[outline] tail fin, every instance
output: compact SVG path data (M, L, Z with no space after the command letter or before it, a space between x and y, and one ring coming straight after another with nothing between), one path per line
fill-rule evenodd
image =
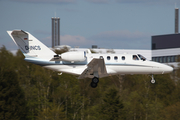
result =
M13 31L7 31L8 33L15 43L19 48L22 52L26 58L35 57L42 59L49 60L56 54L46 46L33 36L30 33L22 31L23 30L15 30Z

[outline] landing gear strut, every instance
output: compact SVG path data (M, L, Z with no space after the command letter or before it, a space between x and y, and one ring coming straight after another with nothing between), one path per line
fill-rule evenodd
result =
M96 88L99 81L99 78L95 77L93 78L92 79L91 86L92 88Z
M150 77L152 78L150 82L153 84L156 82L153 75Z

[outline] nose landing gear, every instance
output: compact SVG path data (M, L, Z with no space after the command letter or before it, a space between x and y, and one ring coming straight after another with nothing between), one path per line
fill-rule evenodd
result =
M156 82L153 75L150 77L153 78L149 81L153 84Z

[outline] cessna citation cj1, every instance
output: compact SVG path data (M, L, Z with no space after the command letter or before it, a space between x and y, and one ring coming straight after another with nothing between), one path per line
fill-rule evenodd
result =
M60 55L58 55L55 53L50 49L29 33L21 30L15 30L11 31L7 31L10 36L25 56L25 61L27 61L44 67L55 71L77 75L79 75L78 79L82 79L88 77L88 78L92 78L91 87L96 88L99 81L99 78L105 77L110 75L121 74L148 74L152 75L152 78L151 83L155 83L154 79L153 74L161 74L168 73L173 71L173 68L167 65L162 64L155 62L146 60L146 58L139 54L92 54L89 49L87 53L87 51L74 51L66 52Z

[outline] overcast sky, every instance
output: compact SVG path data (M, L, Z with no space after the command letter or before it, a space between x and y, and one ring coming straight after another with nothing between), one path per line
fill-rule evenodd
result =
M177 7L180 7L180 0L0 0L0 46L5 45L8 50L15 50L18 48L16 46L8 35L6 31L9 30L19 29L30 32L34 36L49 47L51 46L51 17L60 17L61 42L60 40L61 45L68 45L72 47L77 46L84 48L91 48L92 45L97 45L101 48L132 49L151 49L151 36L154 35L166 34L170 34L174 33L174 14L175 2Z

